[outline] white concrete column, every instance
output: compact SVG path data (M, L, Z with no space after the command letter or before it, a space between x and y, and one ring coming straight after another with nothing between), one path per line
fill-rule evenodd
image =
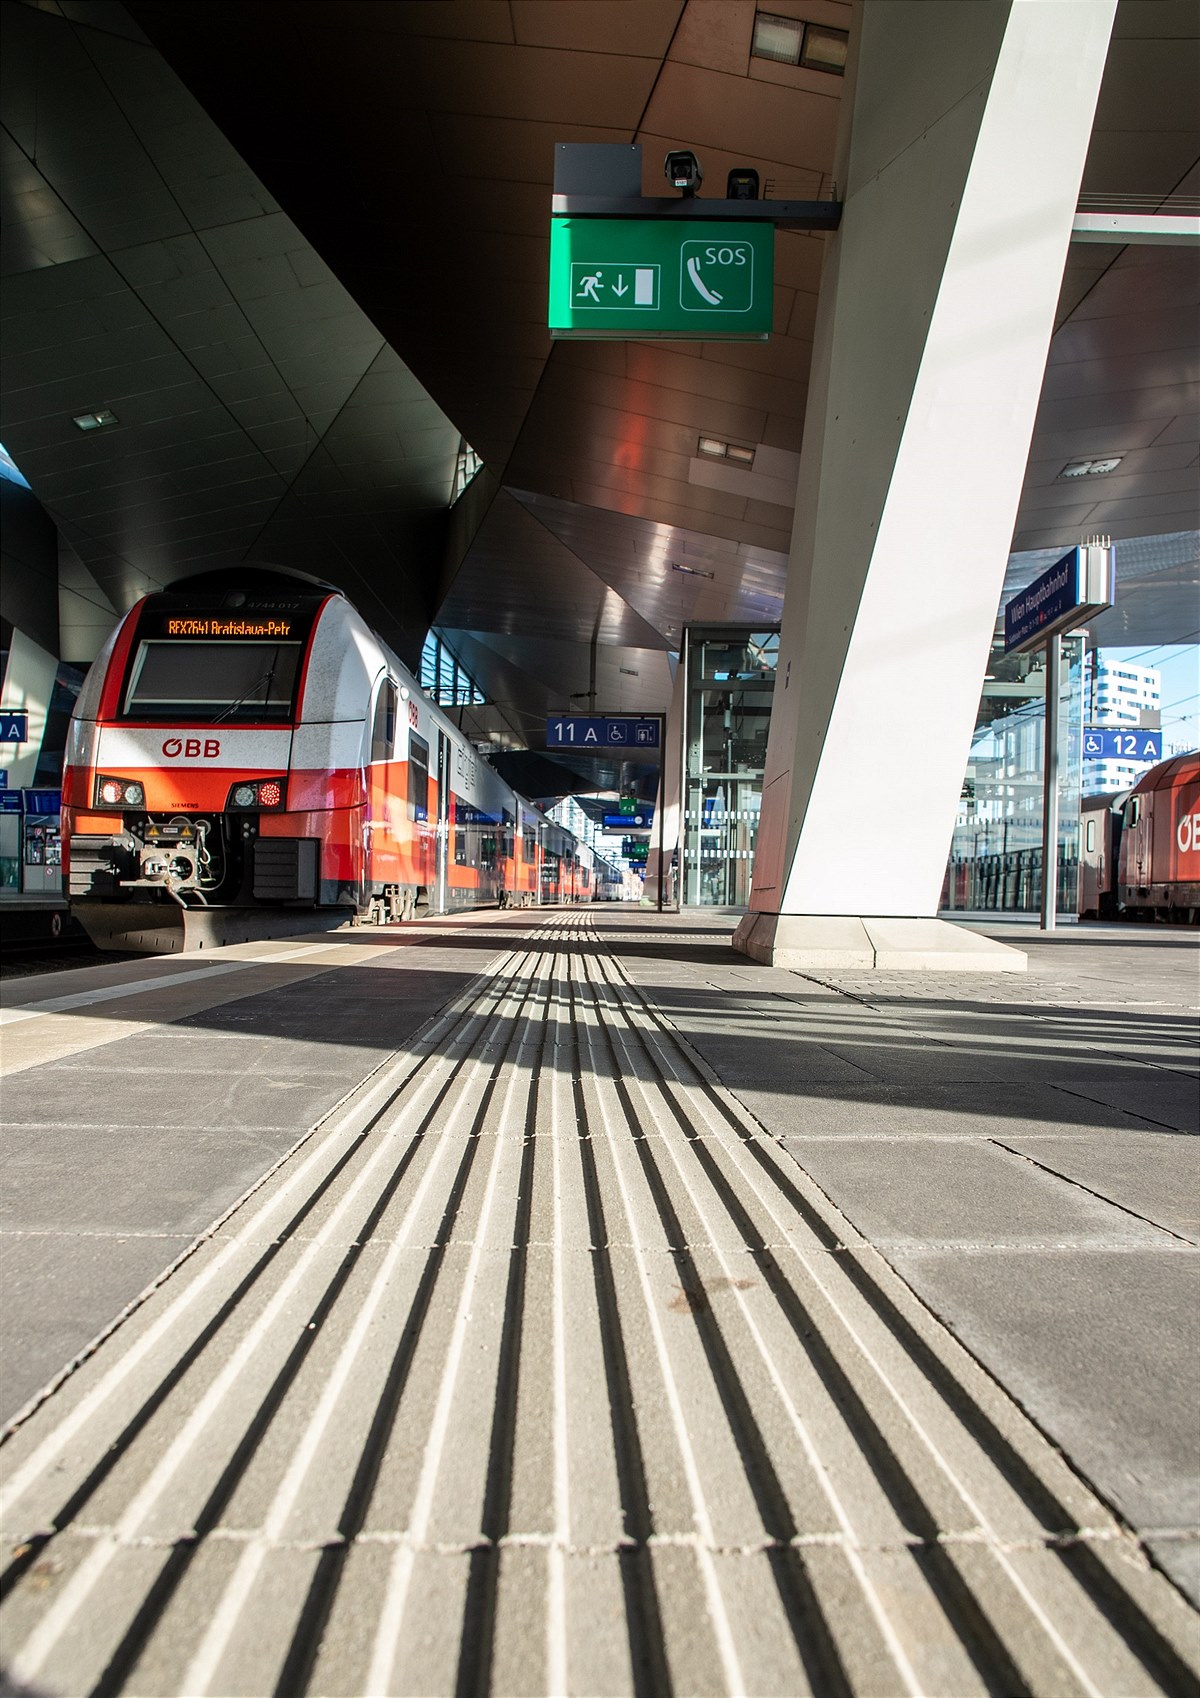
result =
M822 284L750 915L738 930L738 947L782 965L933 965L1002 964L962 932L934 919L1010 543L1116 0L990 0L985 4L945 4L940 0L865 0L857 11L836 180L845 185L842 227L829 243Z

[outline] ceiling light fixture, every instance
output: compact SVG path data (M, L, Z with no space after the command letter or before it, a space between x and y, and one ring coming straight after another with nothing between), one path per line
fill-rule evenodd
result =
M1058 479L1070 479L1088 476L1106 475L1115 470L1122 460L1124 456L1110 456L1088 460L1077 460L1068 463L1058 475Z
M708 579L712 579L714 576L713 572L700 569L681 563L672 563L672 569L679 572Z
M108 408L101 408L94 411L73 416L73 423L82 431L90 431L119 424L118 416Z
M736 444L709 436L701 436L698 441L698 453L704 457L728 459L744 466L753 466L756 450L751 446Z

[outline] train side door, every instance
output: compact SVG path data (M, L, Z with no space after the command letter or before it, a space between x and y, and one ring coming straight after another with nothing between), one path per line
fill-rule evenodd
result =
M451 764L449 739L439 729L437 745L437 810L436 833L436 906L438 912L445 913L448 908L449 807Z

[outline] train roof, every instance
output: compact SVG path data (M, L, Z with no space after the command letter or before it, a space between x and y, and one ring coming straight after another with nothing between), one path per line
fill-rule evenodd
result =
M1137 782L1130 794L1141 794L1151 791L1174 788L1185 783L1200 781L1200 750L1194 750L1174 757L1154 767Z
M299 596L344 595L336 586L309 574L290 568L264 564L244 567L225 568L190 575L167 584L156 595L188 597L201 596L238 597L242 601L253 601L256 595L267 593L276 594L286 592Z

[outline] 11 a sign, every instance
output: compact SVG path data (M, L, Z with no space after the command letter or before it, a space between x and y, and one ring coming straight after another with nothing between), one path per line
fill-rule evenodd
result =
M655 751L660 746L660 721L656 718L588 717L572 717L549 718L546 729L546 748L551 749L572 749L590 751L624 748Z

